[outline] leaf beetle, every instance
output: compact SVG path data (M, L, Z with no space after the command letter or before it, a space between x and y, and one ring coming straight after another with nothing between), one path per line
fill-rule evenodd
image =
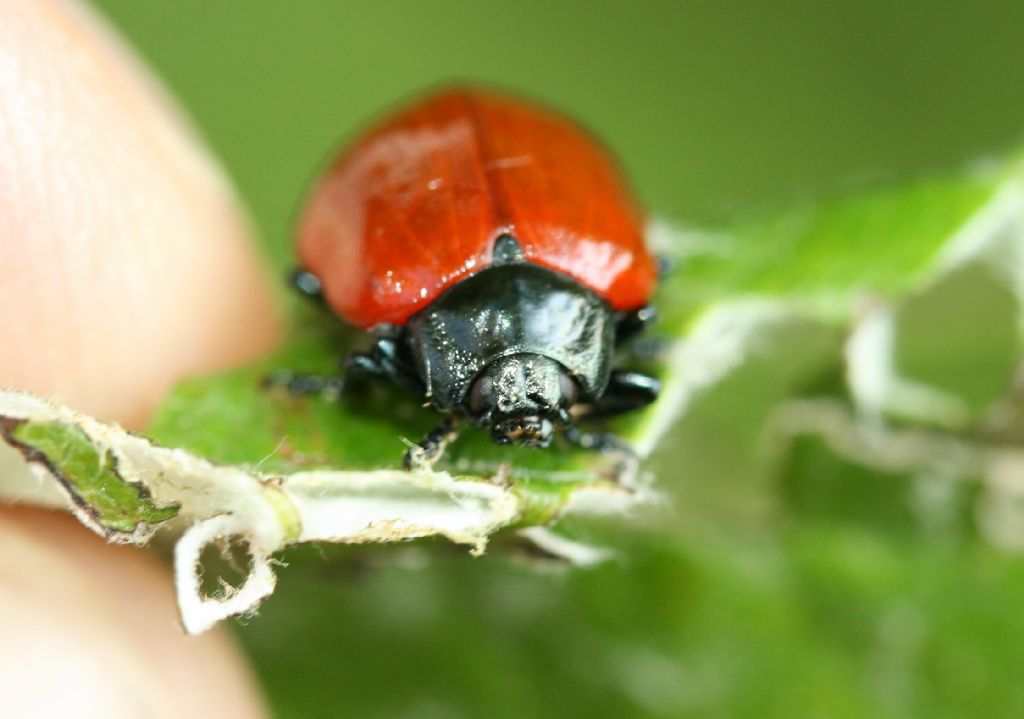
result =
M642 407L656 399L660 384L653 376L612 366L617 348L652 322L655 312L649 304L658 276L657 264L643 242L643 215L610 155L597 140L563 116L519 99L487 91L459 88L429 95L370 128L333 161L315 185L298 225L297 248L300 265L292 284L303 293L321 298L342 320L376 335L372 349L345 358L345 373L386 379L422 398L443 416L438 426L405 456L405 464L435 460L462 420L487 429L495 442L541 448L549 446L558 429L572 442L601 451L625 447L613 434L580 431L578 419L609 416ZM340 381L285 374L283 383L298 392L312 392Z

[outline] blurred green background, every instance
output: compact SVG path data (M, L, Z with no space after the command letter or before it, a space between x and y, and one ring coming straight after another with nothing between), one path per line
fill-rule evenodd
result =
M907 499L914 477L880 476L838 464L813 445L798 449L783 484L767 482L734 448L754 443L749 413L722 399L677 433L672 452L655 459L660 484L672 497L672 509L616 525L570 528L621 548L621 561L588 571L542 571L503 551L476 561L444 546L292 552L277 591L257 617L238 626L280 717L756 716L760 717L1024 716L1024 620L1024 565L975 541L969 521L941 530L917 520ZM323 2L98 0L96 4L143 53L179 97L230 172L255 216L275 267L290 262L290 226L306 188L330 150L370 118L410 94L456 78L506 86L561 107L595 129L619 153L641 196L658 213L696 224L860 186L937 173L1016 145L1024 132L1024 3L742 2ZM760 385L756 368L721 391L745 398ZM685 460L699 448L702 463Z

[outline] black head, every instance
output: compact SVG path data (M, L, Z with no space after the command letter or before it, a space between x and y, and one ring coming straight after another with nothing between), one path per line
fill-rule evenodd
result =
M522 353L498 358L486 366L472 383L463 408L473 423L491 428L492 439L499 444L517 443L523 446L542 448L551 444L555 426L568 424L571 419L569 408L575 403L577 396L577 384L560 363L538 354Z

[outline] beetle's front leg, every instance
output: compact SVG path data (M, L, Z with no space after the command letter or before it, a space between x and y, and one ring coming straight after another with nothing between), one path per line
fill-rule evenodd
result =
M403 459L403 467L408 470L430 466L439 459L448 443L457 437L456 421L454 416L446 415L436 427L429 432L415 445L409 448L405 453Z
M399 340L391 337L382 337L376 341L369 352L352 353L345 358L342 363L346 373L350 373L387 379L399 387L420 396L424 394L423 382L403 354Z
M384 378L398 386L419 395L423 394L422 381L402 356L398 340L387 337L378 339L369 351L349 354L341 362L343 372L339 375L304 374L285 369L273 371L262 379L262 386L268 388L281 388L290 394L296 396L322 395L329 399L337 399L345 388L350 377Z
M589 411L584 416L588 418L597 418L613 416L642 408L657 399L661 386L659 379L644 373L627 370L612 370L607 387L601 398L595 402Z
M615 345L619 346L647 330L657 320L657 311L652 305L646 305L640 309L620 314L616 316L615 337Z
M591 432L582 430L575 426L569 426L564 431L564 435L569 442L585 450L597 452L614 457L615 461L610 473L612 480L621 485L628 487L634 485L638 470L640 459L636 451L630 444L613 433L608 431Z
M320 395L330 400L337 399L345 387L344 377L333 375L326 375L304 374L285 369L274 371L262 378L261 385L265 388L280 388L295 397Z
M658 337L645 336L646 331L657 321L657 310L652 306L648 305L631 312L621 313L616 316L615 335L615 347L630 357L644 363L650 363L658 361L663 355L666 345L665 339Z
M594 451L603 453L620 452L633 456L635 452L631 446L612 432L608 431L590 432L573 425L566 428L563 433L566 439L572 444L589 451Z

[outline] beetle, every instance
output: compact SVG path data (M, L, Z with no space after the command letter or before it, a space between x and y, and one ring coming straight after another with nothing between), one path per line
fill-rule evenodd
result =
M435 460L462 420L487 429L495 443L548 448L558 428L570 442L601 451L626 448L612 433L581 431L575 421L627 412L653 402L659 391L656 377L612 366L616 350L651 323L656 315L649 303L657 280L657 264L643 242L643 214L606 149L585 131L558 113L502 93L459 87L429 95L371 127L332 162L315 185L297 228L298 267L292 284L303 293L322 299L342 320L375 335L371 350L351 354L342 362L346 374L386 379L420 397L443 416L437 427L405 454L405 466ZM340 386L342 380L286 375L284 383L299 393Z

